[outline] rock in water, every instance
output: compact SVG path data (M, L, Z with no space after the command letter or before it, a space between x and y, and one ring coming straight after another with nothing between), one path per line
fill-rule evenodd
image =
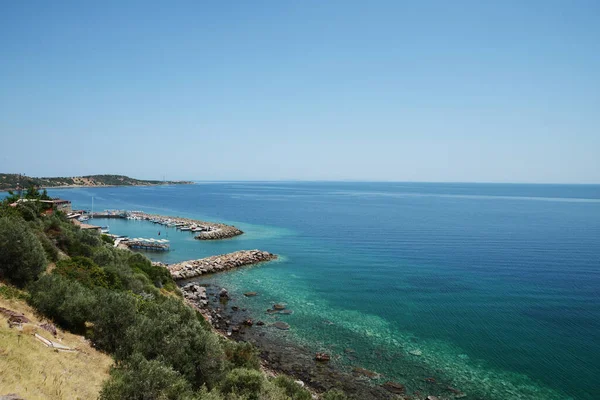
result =
M281 330L287 330L290 328L289 324L286 323L281 321L276 321L278 322L273 323L273 326Z
M330 355L326 353L322 352L317 352L315 356L315 360L321 362L326 362L330 361Z
M248 297L252 297L257 296L258 293L256 292L248 292L244 293L244 296Z
M287 307L285 305L281 304L274 304L273 309L276 310L283 310Z
M387 390L393 393L398 394L402 394L406 391L404 385L395 382L389 381L382 385L386 390Z

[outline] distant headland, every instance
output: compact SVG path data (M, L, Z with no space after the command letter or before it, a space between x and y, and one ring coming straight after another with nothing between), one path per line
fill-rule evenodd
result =
M161 185L184 184L194 184L190 181L171 181L149 180L142 180L120 175L96 175L69 177L43 177L39 178L26 176L25 175L0 173L0 191L24 189L33 186L40 188L58 188L81 187L100 187L123 186L146 186Z

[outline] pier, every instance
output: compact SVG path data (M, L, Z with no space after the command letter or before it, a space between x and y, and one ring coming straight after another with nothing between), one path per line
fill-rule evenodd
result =
M120 243L131 249L139 249L149 251L169 251L170 247L169 240L163 239L158 239L148 238L150 239L142 238L135 238L131 239L121 239Z
M239 267L260 263L277 259L277 255L265 251L257 250L243 250L231 253L194 260L187 261L175 264L167 265L167 268L175 280L187 279L197 277L206 274L224 271Z

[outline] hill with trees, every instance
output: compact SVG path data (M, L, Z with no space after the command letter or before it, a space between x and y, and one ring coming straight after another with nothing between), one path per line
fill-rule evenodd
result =
M10 205L10 199L5 199L0 205L0 297L10 297L22 304L1 302L10 322L14 312L22 310L53 322L62 332L85 337L95 350L112 357L114 363L107 375L108 361L100 356L81 358L81 363L63 367L69 371L79 366L84 377L96 358L98 371L88 383L94 385L105 378L100 387L92 388L87 393L96 392L102 400L132 399L247 400L312 400L312 394L287 376L272 377L262 371L257 349L248 343L231 341L217 334L199 312L184 302L180 291L166 268L153 264L141 254L115 248L111 237L79 228L58 211L49 216L42 212L44 203L32 201ZM47 398L42 394L33 397L24 382L37 385L40 365L57 366L56 352L35 351L35 361L18 357L0 357L0 372L4 380L8 375L11 387L27 398ZM27 353L25 346L37 345L32 331L26 332L23 327L20 333L7 328L11 333L6 335L0 330L0 355L8 348L12 354ZM59 392L69 395L51 398L77 398L77 386L82 382L65 379ZM341 392L333 390L322 395L323 400L342 400L346 398ZM28 197L41 199L45 194L30 188ZM72 336L67 345L78 342ZM22 341L19 336L28 334L27 339ZM24 371L34 371L21 377Z
M96 175L69 177L31 177L19 174L14 174L0 173L0 190L6 191L27 188L31 186L39 188L64 187L76 187L80 186L85 187L120 186L143 186L173 184L189 184L194 183L189 181L171 181L149 180L142 180L129 177L122 175Z

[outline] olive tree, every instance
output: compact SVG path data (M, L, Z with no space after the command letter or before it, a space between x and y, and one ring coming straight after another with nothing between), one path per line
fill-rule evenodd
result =
M0 219L0 279L4 279L18 286L22 287L36 279L39 274L45 269L47 262L44 249L39 239L22 219L5 217Z

